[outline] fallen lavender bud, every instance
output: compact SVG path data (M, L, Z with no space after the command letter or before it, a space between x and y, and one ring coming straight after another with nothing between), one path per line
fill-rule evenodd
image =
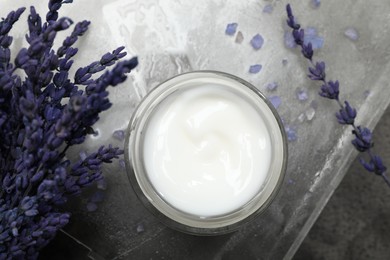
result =
M263 38L260 34L257 34L251 39L250 43L255 50L257 50L261 49L264 43L264 39Z
M237 23L231 23L227 25L225 32L226 35L233 36L236 32L238 25Z
M260 72L262 68L262 65L258 64L254 64L256 65L251 65L249 69L249 73L254 74L256 74Z

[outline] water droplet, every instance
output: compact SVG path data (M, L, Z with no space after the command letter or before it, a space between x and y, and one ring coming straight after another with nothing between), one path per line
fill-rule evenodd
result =
M282 102L280 97L278 96L273 96L269 97L269 99L272 104L275 108L278 108L281 104Z
M305 114L308 121L310 121L314 118L315 114L315 110L313 108L309 108L309 109L305 111Z
M263 66L259 64L255 64L255 65L250 66L249 71L249 73L254 74L259 73L261 71L262 67Z
M244 39L243 35L241 31L240 30L237 34L235 41L236 43L241 44L242 43Z
M347 28L344 32L344 35L348 38L353 41L357 41L359 39L359 35L358 31L354 28L350 27L351 28Z
M261 48L262 48L264 41L263 37L259 34L257 34L251 39L250 43L255 50L257 50Z
M228 35L233 36L236 32L236 28L237 30L238 24L236 23L230 23L229 25L228 23L225 31L225 34Z

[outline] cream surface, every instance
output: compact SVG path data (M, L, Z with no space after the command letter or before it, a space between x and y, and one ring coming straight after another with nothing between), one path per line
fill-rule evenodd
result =
M249 201L259 190L266 178L270 166L271 154L271 146L270 135L264 122L258 111L243 98L227 89L217 85L202 85L172 94L158 106L157 110L150 119L144 137L144 147L143 154L147 175L157 192L172 206L182 211L202 217L216 216L228 213L239 208Z

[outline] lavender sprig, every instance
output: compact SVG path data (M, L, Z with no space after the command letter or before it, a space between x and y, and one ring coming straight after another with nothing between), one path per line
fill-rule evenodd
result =
M308 76L311 80L323 82L322 83L319 94L322 97L334 100L339 104L340 108L339 112L335 114L339 123L345 125L351 125L353 129L352 133L355 137L352 141L352 143L359 152L366 152L369 156L369 163L360 157L360 162L367 171L374 173L382 177L390 188L390 181L386 173L387 168L383 163L381 157L373 153L372 148L374 145L372 141L372 134L370 130L364 127L355 125L355 119L357 115L356 109L353 108L347 101L341 102L339 98L339 81L326 81L325 64L322 60L314 63L313 58L314 53L311 44L312 43L304 44L304 31L299 24L296 23L290 4L286 5L287 16L287 24L292 30L292 34L296 44L301 47L301 51L304 57L309 60L310 64L311 64L308 69L309 73Z
M60 207L73 195L80 194L83 188L102 179L102 165L115 159L124 152L111 146L103 147L76 163L66 159L65 155L70 146L82 143L91 131L93 125L99 118L100 112L107 110L111 105L108 96L107 87L117 85L126 79L126 74L136 67L138 63L137 58L121 61L126 54L121 47L105 55L98 61L78 70L73 83L69 72L73 64L73 59L78 52L73 46L79 38L87 31L89 22L85 21L77 23L71 35L65 39L57 51L52 50L57 33L69 28L73 23L71 19L59 16L58 12L63 3L71 3L71 0L49 0L49 10L44 23L34 7L30 8L28 19L27 47L19 50L12 64L10 48L12 37L8 34L23 12L25 8L12 12L4 19L0 21L0 141L0 206L0 259L37 259L40 250L52 240L58 230L62 228L69 222L70 214ZM112 70L104 72L97 79L92 78L93 74L115 64ZM23 80L19 75L25 73ZM85 88L78 87L85 84Z

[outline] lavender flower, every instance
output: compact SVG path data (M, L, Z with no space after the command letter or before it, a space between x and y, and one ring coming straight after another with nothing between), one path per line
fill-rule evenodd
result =
M381 175L385 173L387 169L384 165L381 158L378 156L373 156L373 158L369 161L371 162L367 162L362 159L360 159L361 164L364 166L367 171L372 172L378 175Z
M351 125L353 128L352 133L355 137L352 141L352 143L359 152L367 152L370 158L369 162L367 162L363 159L359 159L361 163L367 171L372 172L378 175L382 176L387 185L390 187L390 181L386 174L386 168L383 163L381 157L373 154L372 149L373 145L372 140L372 132L367 128L355 125L355 119L357 115L356 109L352 108L348 102L346 101L342 104L339 99L339 81L327 81L325 71L325 63L322 61L314 63L312 59L313 55L312 47L310 43L306 45L303 40L305 36L305 32L295 21L291 7L288 3L286 7L287 17L288 15L287 24L292 30L292 35L297 45L301 47L301 51L304 57L309 60L310 64L308 77L312 80L321 81L322 85L320 89L319 95L326 98L336 100L340 106L340 110L336 115L337 120L341 124Z
M325 63L323 62L317 62L314 67L309 67L309 73L311 73L307 76L312 80L317 80L322 81L324 80L326 76L325 71Z
M329 99L333 99L338 100L339 98L339 83L338 81L332 82L334 81L328 81L330 82L325 82L321 87L319 94L321 96Z
M292 10L290 5L288 4L286 7L287 14L288 18L287 21L287 25L294 30L296 30L300 29L300 25L296 23L295 18L292 13Z
M73 23L72 19L57 16L62 4L73 2L70 0L50 0L45 23L32 6L28 18L27 47L21 49L16 55L12 64L10 48L13 39L8 34L25 9L21 8L12 12L4 19L0 21L0 109L0 155L0 259L37 259L40 250L52 240L58 230L62 228L69 222L70 214L64 211L60 206L67 202L69 196L80 194L84 188L95 182L103 184L102 167L104 163L110 163L124 152L118 148L102 146L99 150L76 162L68 161L65 156L68 148L73 145L82 143L88 134L94 132L92 126L99 118L100 112L107 110L111 105L108 96L107 88L123 82L126 78L126 74L136 67L138 62L136 58L120 61L126 54L121 47L102 56L100 60L76 71L75 82L70 81L71 76L69 72L78 49L73 47L75 43L88 29L89 21L83 21L76 24L74 30L63 42L57 51L53 50L54 41L58 32L68 29ZM94 74L114 65L113 70L104 72L100 77L94 78ZM23 72L28 77L20 78L18 70ZM85 89L79 89L78 85L86 85Z
M338 113L336 113L336 116L340 124L348 124L352 125L354 124L354 120L356 117L357 113L356 109L352 108L346 100L345 102L345 106L340 109Z
M312 43L310 42L306 45L307 44L302 44L302 53L304 57L310 60L312 59L313 53Z
M372 139L372 135L371 131L367 128L362 128L359 126L351 132L355 135L355 139L351 141L353 142L352 143L358 151L363 152L368 151L372 146L373 148Z

